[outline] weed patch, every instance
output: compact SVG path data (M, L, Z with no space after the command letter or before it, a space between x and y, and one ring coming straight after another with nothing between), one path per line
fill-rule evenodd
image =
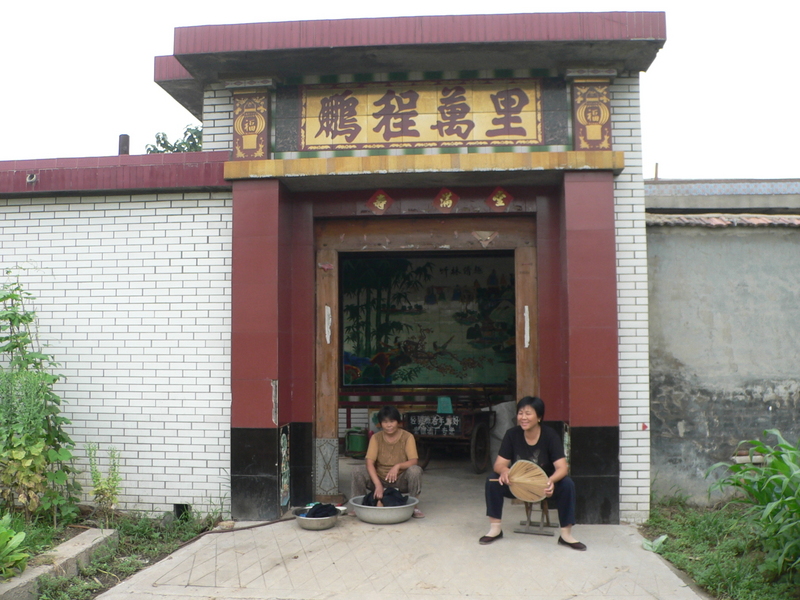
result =
M92 558L91 562L79 571L79 575L72 577L46 577L41 580L39 588L39 600L88 600L97 596L140 570L149 566L173 552L186 542L212 527L215 523L212 518L196 519L189 515L179 519L154 519L141 515L130 515L118 516L109 524L119 532L118 543L101 548Z
M658 547L658 553L690 576L697 584L716 597L727 600L800 600L800 589L786 577L770 580L760 568L764 560L765 555L760 545L758 528L748 518L746 505L732 503L720 508L701 508L690 506L682 498L654 501L649 519L641 529L644 536L652 540L666 533L667 539Z

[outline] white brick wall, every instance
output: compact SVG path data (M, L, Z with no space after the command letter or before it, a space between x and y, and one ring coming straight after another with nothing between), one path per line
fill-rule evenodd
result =
M650 454L649 353L647 260L644 187L642 173L641 135L638 74L619 76L611 87L613 138L613 150L626 152L626 167L615 180L615 224L616 230L620 397L620 516L622 521L638 523L648 519L650 503Z
M121 451L122 508L155 512L171 510L174 504L188 504L202 512L229 507L231 202L230 193L189 193L149 195L0 200L0 268L23 267L17 273L26 290L36 296L39 337L59 362L66 379L56 386L65 403L63 412L73 423L67 428L76 445L87 500L91 487L85 453L86 442L97 442L105 465L110 445Z
M231 150L233 145L233 100L231 90L225 89L224 84L218 83L206 87L204 92L203 111L203 150L207 151L222 150Z

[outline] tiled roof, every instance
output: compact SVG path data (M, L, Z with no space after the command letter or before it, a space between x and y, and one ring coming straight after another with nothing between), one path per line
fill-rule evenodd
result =
M800 180L795 179L791 180L651 180L645 182L645 196L711 196L734 195L773 195L800 194Z
M731 227L758 227L769 226L800 227L800 215L726 214L698 214L694 215L646 214L646 226L687 226L716 228Z

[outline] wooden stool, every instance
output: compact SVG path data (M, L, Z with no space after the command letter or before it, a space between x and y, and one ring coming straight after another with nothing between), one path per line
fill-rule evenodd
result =
M539 527L533 528L531 522L531 515L534 503L530 502L524 502L526 515L526 521L520 521L520 525L524 525L526 527L514 529L515 533L531 534L538 535L554 536L553 528L557 528L559 525L552 525L549 517L548 502L546 498L540 501L540 518ZM512 503L518 502L516 498ZM545 530L545 527L550 528Z

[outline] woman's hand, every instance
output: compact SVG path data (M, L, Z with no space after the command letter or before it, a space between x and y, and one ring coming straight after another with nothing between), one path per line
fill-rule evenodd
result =
M373 493L373 497L377 500L381 500L383 496L384 492L384 488L382 484L379 483L375 485L375 489Z
M500 485L509 485L509 475L510 469L506 469L501 473L499 474L499 478L498 478Z
M545 489L545 493L546 497L550 497L553 495L554 491L554 482L552 482L548 477L547 483Z
M399 469L399 464L392 467L387 474L385 480L390 483L396 482L399 475L400 467Z

